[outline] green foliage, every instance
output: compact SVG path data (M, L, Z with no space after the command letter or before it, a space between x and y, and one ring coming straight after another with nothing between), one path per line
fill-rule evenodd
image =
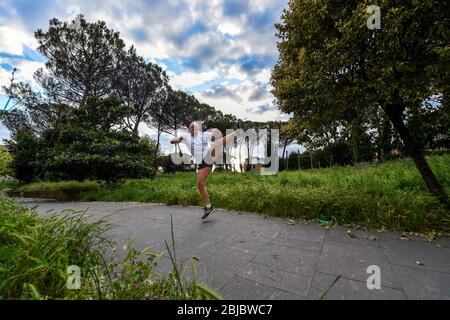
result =
M101 220L94 223L87 223L81 213L67 212L47 218L42 218L22 207L1 197L0 205L0 299L122 299L194 299L217 298L213 291L204 289L209 295L198 289L204 287L193 281L186 281L178 271L179 266L174 265L174 271L162 276L153 269L161 255L148 249L141 251L134 249L131 240L126 247L122 259L116 251L113 243L107 240L105 233L109 227L107 223ZM81 288L76 290L67 288L68 275L67 267L72 265L80 266L81 276Z
M359 136L355 136L351 141L339 141L326 144L323 148L312 151L312 162L310 158L310 152L306 151L299 155L298 153L290 153L288 160L288 167L290 170L295 169L310 169L312 164L314 168L321 168L352 165L363 162L373 162L375 159L374 145L370 143L370 139L366 134L362 134ZM286 159L280 159L280 170L285 170L286 163Z
M257 212L280 217L313 219L317 217L340 223L353 223L372 228L385 228L405 231L450 230L450 216L448 211L429 193L410 159L362 166L280 172L275 176L262 176L254 174L213 173L208 180L207 185L211 200L215 206L240 211ZM146 180L128 180L118 187L109 187L92 189L78 194L77 199L85 201L132 201L166 203L170 205L202 205L195 183L196 179L193 173L159 174L154 181ZM447 191L450 190L450 155L429 157L430 164ZM33 185L35 191L40 185ZM22 190L28 190L25 185Z
M42 146L38 138L30 131L25 129L20 129L12 135L12 140L9 142L11 146L11 151L13 155L13 160L11 165L17 179L24 182L29 182L35 179L38 174L40 164L38 156L40 151L43 151Z
M330 122L336 125L344 125L355 119L369 118L372 114L370 109L393 99L393 93L397 90L409 108L438 93L444 92L448 86L449 72L448 63L449 47L443 44L449 42L449 25L445 23L450 6L447 2L431 0L423 1L403 1L399 3L385 0L377 3L382 9L382 29L373 31L367 28L366 23L369 15L366 11L372 1L324 1L304 0L302 1L291 1L282 16L282 23L277 24L279 44L280 59L273 73L274 93L282 110L286 112L294 112L299 116L295 119L308 129L318 130Z
M0 146L0 176L9 175L12 173L11 168L11 166L12 158L10 154L4 147Z
M292 0L281 17L281 23L277 24L278 48L280 56L272 74L273 91L282 112L293 113L292 123L298 136L306 140L312 136L313 143L318 140L337 140L348 130L355 144L363 147L365 138L360 134L354 134L354 130L382 128L383 114L389 118L403 142L408 154L413 157L430 191L440 198L443 203L447 202L447 197L422 156L420 143L430 142L430 135L436 138L436 130L442 135L448 135L448 121L441 121L430 131L423 114L424 103L430 100L441 100L434 104L435 116L445 120L435 111L444 108L444 95L448 94L450 83L450 32L447 14L450 10L450 2L433 0L417 1L397 1L381 0L376 3L381 9L382 26L380 30L371 30L366 26L369 15L367 8L374 3L369 0L338 1ZM380 152L386 147L387 139L379 139ZM408 129L407 120L413 120ZM427 135L418 130L427 130ZM381 129L377 134L384 135Z
M80 126L103 132L108 132L115 131L123 126L123 119L132 114L132 109L125 105L123 105L119 99L114 96L102 99L89 98L84 106L68 111L67 118L68 118L65 122L65 126L72 128Z
M4 191L7 190L11 190L16 189L20 186L20 182L16 179L11 179L13 180L5 181L1 182L0 185L0 190Z
M407 124L413 134L415 139L423 149L450 149L450 105L444 105L439 108L437 108L429 104L425 104L422 108L409 110L408 115L408 122Z
M32 192L37 191L63 191L63 192L67 191L71 191L76 193L84 191L89 191L101 188L102 184L96 181L92 181L88 180L82 181L68 180L70 181L52 182L36 182L21 186L20 185L15 188L16 191L28 191Z
M181 171L181 165L178 165L174 164L172 160L170 155L165 155L159 157L158 161L162 168L165 173L174 173L177 171Z
M106 133L89 128L83 127L69 127L60 131L58 138L55 140L55 146L50 150L44 166L46 176L52 180L73 180L95 179L113 181L127 177L132 178L140 178L148 176L150 172L149 154L153 148L149 140L141 139L134 133L125 131Z
M123 178L140 178L147 177L150 173L150 155L154 149L153 142L146 138L140 138L137 133L128 131L120 128L120 123L129 110L121 106L118 100L113 97L102 100L89 99L87 104L83 107L73 110L66 115L67 119L56 128L44 131L42 135L37 136L30 131L20 130L13 136L10 142L14 156L13 167L17 177L20 181L29 182L37 179L46 180L75 180L96 179L110 181L116 181Z

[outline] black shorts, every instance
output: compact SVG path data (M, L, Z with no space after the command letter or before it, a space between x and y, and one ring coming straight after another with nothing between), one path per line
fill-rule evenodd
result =
M208 164L204 161L203 160L201 164L197 164L197 169L200 170L201 170L208 167L211 168L212 168L212 164Z

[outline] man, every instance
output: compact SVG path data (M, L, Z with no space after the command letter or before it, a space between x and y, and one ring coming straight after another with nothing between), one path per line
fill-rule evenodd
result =
M196 122L192 122L189 127L189 134L177 137L171 140L171 144L177 144L181 142L185 143L191 152L192 155L197 166L197 186L201 197L205 205L204 212L202 219L206 219L209 215L215 211L215 208L211 205L206 187L206 182L212 168L212 160L216 159L222 150L222 146L230 142L230 140L234 138L235 133L233 133L212 143L211 142L213 134L209 132L204 132L200 130L200 125Z

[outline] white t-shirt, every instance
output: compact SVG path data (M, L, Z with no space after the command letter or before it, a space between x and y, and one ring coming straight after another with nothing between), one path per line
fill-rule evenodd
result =
M201 163L203 159L205 159L208 152L211 146L211 142L212 134L209 132L200 132L195 136L188 134L182 135L182 142L186 144L191 153L194 158L195 163Z

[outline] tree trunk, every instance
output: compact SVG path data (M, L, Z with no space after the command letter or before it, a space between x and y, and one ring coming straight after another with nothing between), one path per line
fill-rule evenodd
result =
M392 104L386 106L384 110L403 141L407 152L412 158L424 181L429 191L433 194L445 205L449 208L448 198L441 185L437 179L423 155L419 146L409 131L409 130L403 122L402 113L403 108L399 105Z
M249 143L249 139L248 137L246 141L247 143L247 156L248 154L247 161L247 171L251 171L250 162L250 156Z
M157 170L157 156L160 143L161 127L161 122L158 123L157 136L157 142L155 150L154 158L154 162L155 170Z
M134 125L133 130L134 133L138 133L139 123L140 125L141 119L140 117L137 117L136 121Z
M283 158L285 156L285 152L287 147L288 139L288 138L287 136L284 142L283 153L282 152Z
M160 144L161 126L161 121L160 119L158 123L157 134L157 141L154 154L153 157L153 170L151 174L151 180L153 180L155 178L158 171L158 161L157 159L159 146Z

